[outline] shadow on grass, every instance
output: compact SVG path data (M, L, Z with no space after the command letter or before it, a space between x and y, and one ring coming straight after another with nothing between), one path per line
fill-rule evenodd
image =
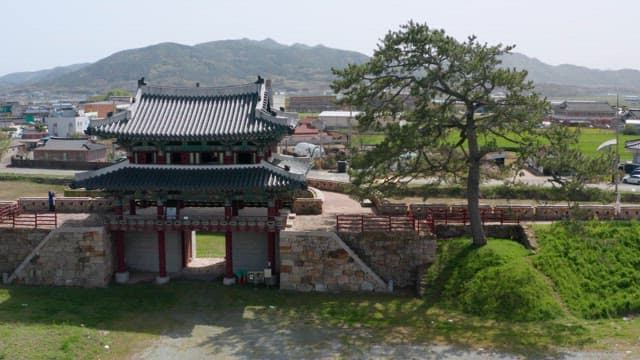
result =
M173 281L163 287L150 284L114 286L104 289L90 289L16 286L0 287L0 323L45 325L69 324L105 330L169 336L160 344L145 351L145 358L178 350L200 356L215 356L223 348L225 355L247 358L263 357L322 357L335 351L347 357L363 357L380 352L380 356L415 357L434 343L446 343L450 345L444 352L473 351L472 347L481 346L524 355L539 354L563 356L552 351L554 346L573 346L590 340L583 328L566 326L552 323L515 324L482 320L440 309L419 299L381 294L314 294L290 292L251 286L225 287L218 283L187 281ZM188 341L187 345L175 346L182 341Z

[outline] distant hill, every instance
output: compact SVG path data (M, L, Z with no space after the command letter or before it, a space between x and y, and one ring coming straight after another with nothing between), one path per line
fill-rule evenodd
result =
M104 92L114 88L134 89L137 79L144 77L151 83L192 86L199 81L203 86L235 84L253 81L259 76L272 79L276 89L293 92L305 91L318 92L328 90L332 77L330 67L344 67L350 63L361 63L367 60L367 56L356 52L333 49L319 45L312 47L297 44L286 46L269 39L261 41L243 39L208 42L192 46L170 43L163 43L142 48L121 51L96 62L71 72L34 81L26 81L13 88L38 88L53 92L71 91L75 92L84 91L88 93Z
M51 69L27 72L20 72L8 74L0 77L0 87L7 87L31 83L52 79L75 71L91 64L89 63L83 63L66 66L62 66Z
M300 44L287 46L270 39L259 41L242 39L209 42L191 46L174 43L163 43L141 48L121 51L91 64L80 64L33 72L14 73L0 77L0 93L13 94L38 91L50 94L81 94L90 95L106 92L115 88L134 90L137 78L144 77L151 83L192 86L198 81L203 85L224 85L254 81L258 75L272 79L276 89L293 93L320 93L328 90L332 80L331 67L341 68L350 63L361 63L368 60L367 56L357 52L334 49L320 45L312 47ZM548 97L588 96L601 95L614 91L630 94L640 92L640 71L634 70L605 71L570 65L553 66L521 54L516 53L503 57L503 66L529 70L529 78L535 82L538 90Z
M565 64L556 66L545 64L537 59L516 53L503 57L503 66L528 70L529 78L535 82L539 91L548 96L584 96L605 94L609 92L640 92L640 71L631 69L617 70L600 70Z

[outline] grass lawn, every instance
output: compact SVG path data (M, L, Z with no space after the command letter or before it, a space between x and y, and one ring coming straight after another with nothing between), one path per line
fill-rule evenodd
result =
M34 196L47 197L48 191L54 191L57 196L62 196L66 187L65 185L60 185L44 184L26 181L0 181L0 200L8 200L13 201L20 197Z
M595 156L597 147L607 140L615 139L615 132L610 129L588 128L580 128L579 146L582 152L590 156ZM385 136L384 134L357 134L353 136L353 146L368 145L375 145L380 143L384 140ZM620 143L618 144L622 163L623 161L632 161L632 153L624 149L624 145L625 141L636 139L640 139L640 135L626 135L620 134ZM509 147L510 143L503 139L498 139L498 146Z
M95 289L50 287L0 286L0 359L99 358L113 359L126 358L138 353L160 335L189 336L202 326L224 328L223 333L240 334L247 329L279 329L288 334L304 328L312 332L329 329L344 342L357 347L377 343L414 344L447 343L454 346L492 349L530 356L538 354L555 355L558 348L631 350L636 354L640 332L640 317L632 315L638 313L640 252L637 240L640 236L640 222L560 223L535 228L540 248L537 254L510 240L490 239L488 245L480 248L472 246L470 239L439 240L438 259L427 271L428 291L424 299L365 293L324 294L320 293L300 293L250 286L226 287L217 282L174 281L164 286L141 284ZM209 341L215 343L218 337L212 336ZM226 340L239 341L231 335Z
M221 258L225 256L225 237L224 233L214 233L200 232L196 234L196 256L199 258Z
M488 245L481 247L473 246L469 238L447 239L438 242L437 260L428 270L426 274L427 289L425 299L441 306L490 319L519 322L552 320L561 317L563 311L553 296L553 290L542 274L535 270L527 258L534 253L513 240L489 239Z
M9 286L0 288L0 358L122 358L138 351L159 335L169 332L189 334L196 325L215 324L215 319L230 313L242 313L251 308L267 309L257 318L239 318L235 320L240 328L266 322L287 329L295 323L311 327L329 327L341 329L347 334L353 334L350 330L367 329L373 336L365 341L401 341L405 343L421 343L444 342L462 346L481 346L524 353L548 353L555 347L604 347L613 338L617 343L634 342L640 334L640 322L637 318L626 322L619 320L596 322L561 319L537 322L503 322L467 315L410 297L394 297L382 294L305 294L249 286L225 287L217 283L175 281L160 287L146 284L111 287L107 289L88 289ZM608 332L615 327L616 332Z
M640 313L640 229L640 222L635 221L603 222L594 222L556 223L546 226L539 226L536 232L541 251L534 261L535 266L550 277L556 285L561 296L574 315L584 318L598 318L619 317Z

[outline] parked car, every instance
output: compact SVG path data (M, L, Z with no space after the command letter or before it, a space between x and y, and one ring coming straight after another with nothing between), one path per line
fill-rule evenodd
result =
M636 184L640 184L640 174L636 174L638 175L625 175L622 180L623 183Z

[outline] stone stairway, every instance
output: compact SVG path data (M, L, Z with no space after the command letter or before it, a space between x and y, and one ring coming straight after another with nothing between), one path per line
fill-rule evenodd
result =
M54 229L45 236L45 237L29 254L20 264L15 270L8 278L6 281L6 285L11 283L18 278L23 271L26 266L31 262L34 257L39 256L40 251L46 244L49 240L55 236L59 229Z

